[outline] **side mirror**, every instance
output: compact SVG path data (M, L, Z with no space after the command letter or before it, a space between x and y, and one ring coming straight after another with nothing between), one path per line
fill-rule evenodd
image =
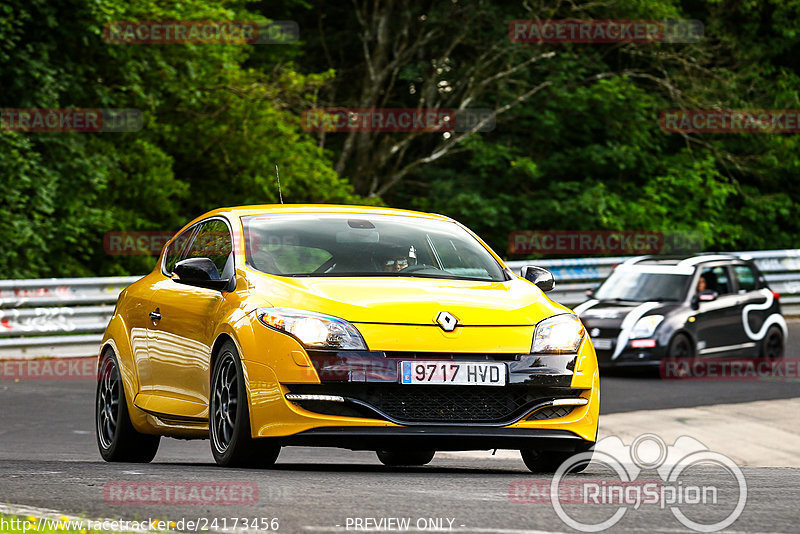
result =
M180 261L174 266L173 273L178 277L175 281L183 284L217 290L225 290L230 284L231 279L221 279L220 274L215 264L208 258L203 257L199 258L191 258Z
M695 294L692 298L691 304L693 309L699 309L699 302L710 302L716 300L718 296L718 292L711 290L705 290Z
M555 286L555 282L553 274L548 270L540 267L532 266L524 266L521 270L521 276L527 280L533 283L543 291L545 292L553 290Z
M711 290L705 290L698 293L698 300L702 302L708 302L716 300L718 296L718 292Z

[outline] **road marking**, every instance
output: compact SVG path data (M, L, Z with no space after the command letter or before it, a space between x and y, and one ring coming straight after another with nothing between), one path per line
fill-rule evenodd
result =
M600 415L599 437L614 435L626 440L634 438L644 433L654 433L669 441L683 435L688 435L702 442L712 450L730 456L739 466L778 467L791 467L800 468L800 398L794 398L692 407L657 410L646 410ZM490 451L437 452L436 457L450 460L467 459L495 460L521 462L520 452L516 450L498 450L494 456Z
M700 441L710 449L728 456L741 466L776 467L800 467L800 398L794 398L692 407L657 410L646 410L600 415L600 437L614 435L624 440L632 439L644 433L654 433L668 441L673 441L681 435L688 435Z

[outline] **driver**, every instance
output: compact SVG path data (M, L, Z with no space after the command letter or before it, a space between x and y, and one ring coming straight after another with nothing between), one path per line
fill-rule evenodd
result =
M707 288L707 284L706 280L705 275L701 275L698 280L696 288L696 293L700 293L706 290Z
M396 247L392 249L385 254L378 258L378 262L380 269L384 272L397 272L417 264L416 252L414 246L409 247Z

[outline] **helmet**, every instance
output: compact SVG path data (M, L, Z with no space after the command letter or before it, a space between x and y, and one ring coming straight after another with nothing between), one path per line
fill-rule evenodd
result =
M417 264L416 249L412 246L394 246L383 248L373 255L373 261L379 271L388 272L396 272Z

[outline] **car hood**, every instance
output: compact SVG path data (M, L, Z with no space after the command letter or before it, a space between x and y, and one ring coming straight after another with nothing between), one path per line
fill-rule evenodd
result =
M662 302L653 301L643 302L623 301L604 301L590 300L575 307L576 312L585 324L601 326L606 328L619 327L629 314L634 313L637 317L657 314L666 315L680 306L680 304L672 301Z
M568 313L569 309L552 301L531 283L518 279L502 282L488 282L407 277L282 277L257 274L249 277L253 285L250 290L268 301L271 306L310 310L339 317L354 323L367 323L433 325L438 314L445 311L454 315L462 326L485 326L534 325L543 319L555 314Z

